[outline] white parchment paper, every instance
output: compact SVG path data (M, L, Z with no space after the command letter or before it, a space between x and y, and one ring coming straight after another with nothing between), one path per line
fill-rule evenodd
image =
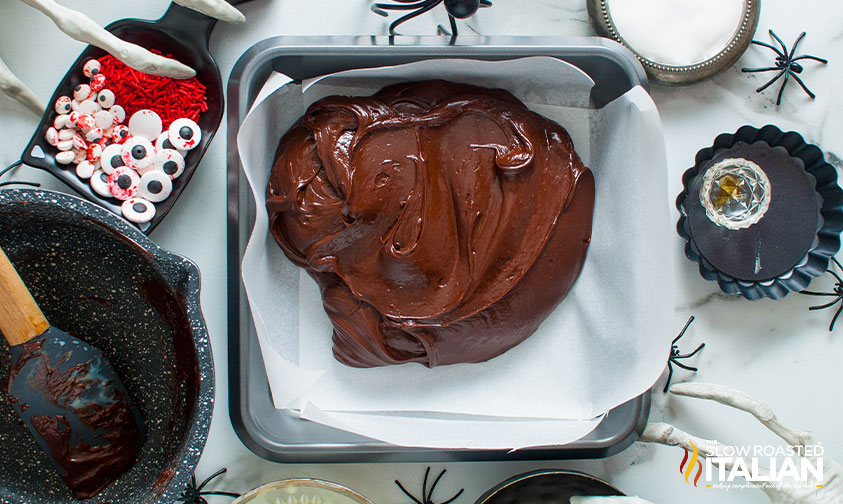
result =
M257 205L255 227L243 259L242 272L275 403L278 408L296 409L302 417L394 443L415 446L508 448L565 443L579 438L594 428L600 414L646 391L662 373L670 346L673 303L669 238L672 234L668 205L665 153L658 114L648 94L639 86L598 111L587 107L592 82L585 73L555 58L538 57L502 62L463 60L429 60L400 66L348 71L297 84L282 74L272 74L244 122L237 138L242 163ZM308 275L288 261L269 234L264 206L267 181L278 140L313 101L328 95L370 95L389 83L437 78L509 90L533 110L558 122L568 130L582 159L594 172L597 190L592 241L584 269L570 294L528 340L488 363L425 368L416 364L370 369L352 369L334 361L331 351L331 323L322 308L318 287Z

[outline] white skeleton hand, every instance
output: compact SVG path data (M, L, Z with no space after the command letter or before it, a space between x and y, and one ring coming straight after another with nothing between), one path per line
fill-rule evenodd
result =
M140 46L123 41L98 25L84 14L57 4L54 0L20 0L43 12L65 33L77 40L102 48L127 65L145 73L160 75L175 78L189 78L195 76L195 71L182 63L152 53ZM16 77L0 58L0 91L23 104L38 115L42 114L45 109L44 103L26 86ZM245 20L243 14L224 0L174 0L175 3L227 22L240 23Z
M710 400L752 414L768 429L793 447L804 447L817 445L810 433L785 427L778 420L769 406L756 400L742 392L725 386L699 383L684 383L673 385L670 390L672 394ZM783 481L781 485L765 485L761 487L773 504L843 504L843 468L836 462L823 456L801 456L817 467L817 460L822 458L823 466L822 482L809 475L809 481ZM723 446L715 442L698 438L665 423L649 423L641 437L641 441L673 446L681 446L691 450L695 444L702 455L708 457L723 452ZM726 463L724 467L731 472L732 464Z

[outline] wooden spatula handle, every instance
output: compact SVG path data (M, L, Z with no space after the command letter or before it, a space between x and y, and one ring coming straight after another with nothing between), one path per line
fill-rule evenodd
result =
M10 345L14 346L25 343L45 332L50 327L48 322L12 264L0 247L0 330Z

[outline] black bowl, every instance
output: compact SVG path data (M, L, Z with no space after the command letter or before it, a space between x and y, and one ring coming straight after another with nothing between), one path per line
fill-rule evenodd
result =
M0 189L0 243L51 323L104 350L142 413L147 436L134 467L88 503L172 504L190 480L207 436L212 412L214 377L210 344L199 304L199 273L196 265L184 258L164 251L126 221L93 204L65 194L31 189ZM65 504L77 502L8 402L6 392L10 364L9 349L4 339L0 341L0 504Z

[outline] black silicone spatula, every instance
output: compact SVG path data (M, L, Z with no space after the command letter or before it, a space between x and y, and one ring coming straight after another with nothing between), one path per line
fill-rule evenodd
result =
M0 248L0 329L11 347L11 368L7 392L14 408L77 498L90 498L114 481L133 465L142 439L142 420L129 395L116 372L100 350L50 325L4 252Z

